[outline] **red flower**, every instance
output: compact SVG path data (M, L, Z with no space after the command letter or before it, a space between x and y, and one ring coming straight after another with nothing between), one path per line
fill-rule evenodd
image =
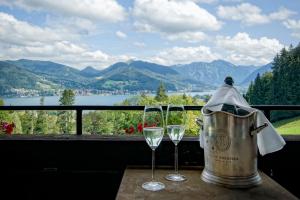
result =
M132 125L128 128L125 128L125 133L130 134L134 133L135 130L133 126Z
M2 127L1 127L4 132L5 133L10 135L10 133L11 135L14 129L15 125L16 124L12 123L10 124L6 122L1 122Z
M129 130L129 134L135 133L134 132L135 130L133 126L130 126Z
M8 125L5 132L10 135L11 135L13 131L13 127L14 128L12 124L11 124L9 125Z
M137 126L138 133L139 131L140 133L143 131L143 127L142 123L139 123Z
M4 129L5 130L9 124L6 122L2 122L1 125L2 125L2 129Z

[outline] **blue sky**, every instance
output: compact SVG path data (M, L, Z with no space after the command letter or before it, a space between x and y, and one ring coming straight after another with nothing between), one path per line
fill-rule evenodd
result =
M262 0L258 1L242 0L117 0L42 0L0 0L0 60L25 58L30 59L49 60L80 68L90 65L100 69L119 61L126 61L132 59L140 59L167 65L179 64L200 61L208 62L218 59L223 59L238 65L262 65L272 61L273 57L285 46L296 45L300 42L300 0Z

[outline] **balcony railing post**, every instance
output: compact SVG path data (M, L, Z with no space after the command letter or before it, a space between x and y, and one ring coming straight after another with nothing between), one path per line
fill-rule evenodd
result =
M76 108L76 134L78 135L82 135L82 109L80 108Z

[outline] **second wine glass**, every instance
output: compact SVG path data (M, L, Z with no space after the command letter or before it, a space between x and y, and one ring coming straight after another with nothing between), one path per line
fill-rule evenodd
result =
M165 178L168 180L177 182L186 180L186 176L179 174L178 169L178 144L181 140L184 134L186 125L186 112L184 108L184 106L172 105L168 105L166 119L167 132L169 136L169 137L175 145L175 160L174 158L175 166L175 172L167 175Z

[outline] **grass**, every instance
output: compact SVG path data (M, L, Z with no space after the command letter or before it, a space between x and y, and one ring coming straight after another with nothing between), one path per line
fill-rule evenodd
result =
M297 117L296 117L279 121L278 121L272 124L281 135L300 135L300 116L299 116Z

